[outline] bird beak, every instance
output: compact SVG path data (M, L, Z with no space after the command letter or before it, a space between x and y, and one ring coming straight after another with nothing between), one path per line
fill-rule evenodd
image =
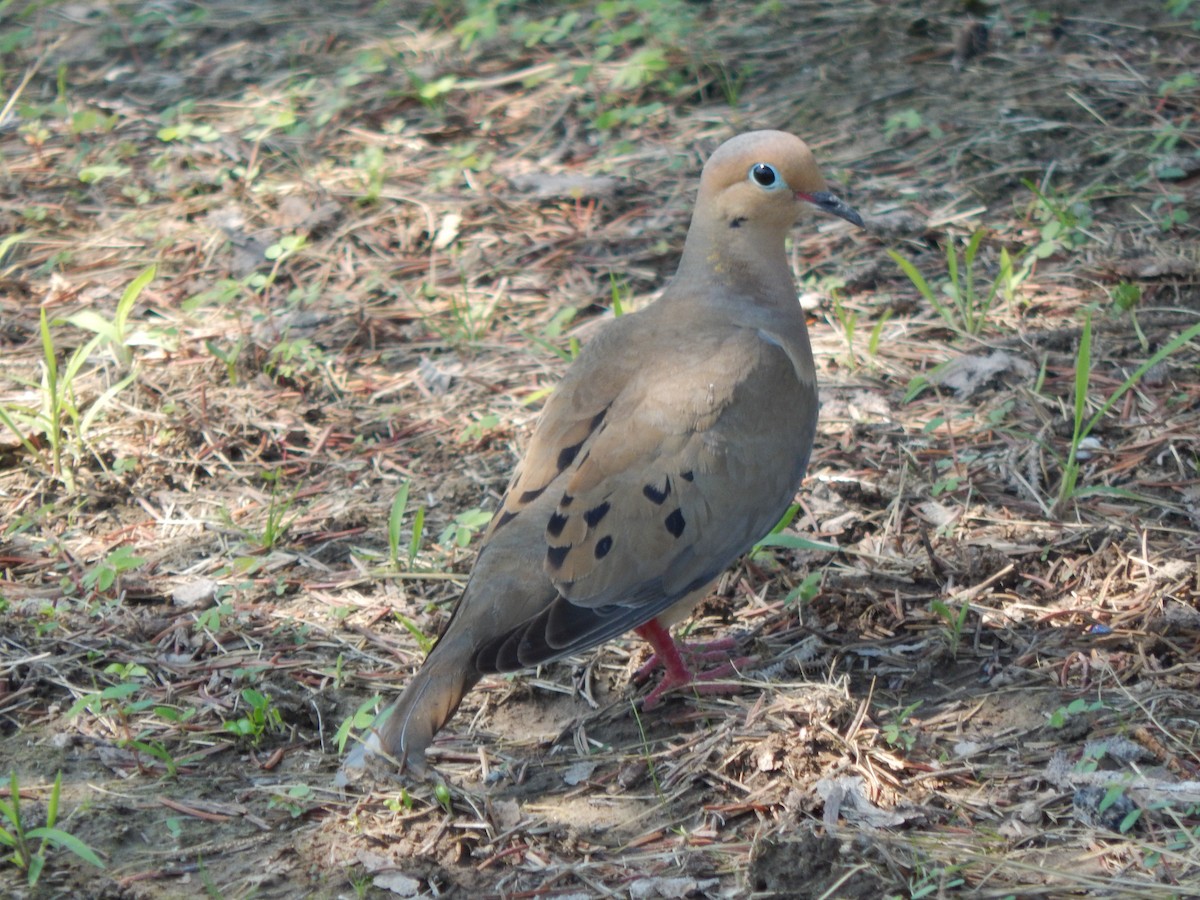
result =
M796 193L797 198L807 201L822 210L844 219L860 227L865 227L863 220L857 211L831 192L824 191L809 193Z

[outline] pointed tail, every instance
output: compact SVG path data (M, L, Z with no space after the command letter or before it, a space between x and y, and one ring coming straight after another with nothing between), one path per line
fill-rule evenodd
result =
M482 676L474 667L472 649L461 642L443 638L436 645L396 702L376 718L366 739L348 754L338 774L336 784L343 785L359 777L369 768L377 768L395 775L395 766L421 776L427 773L425 753L435 734L455 712L464 696Z

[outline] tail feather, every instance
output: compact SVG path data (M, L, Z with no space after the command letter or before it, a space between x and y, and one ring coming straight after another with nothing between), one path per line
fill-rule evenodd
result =
M365 740L348 754L339 772L338 783L344 784L377 766L394 774L394 766L423 777L428 773L424 750L432 743L433 736L453 715L465 694L476 684L481 676L471 661L471 650L443 640L439 642L396 702L376 718Z

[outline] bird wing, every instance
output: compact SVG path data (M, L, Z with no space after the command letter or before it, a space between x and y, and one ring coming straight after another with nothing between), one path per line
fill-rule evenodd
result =
M475 658L480 671L503 671L531 666L583 650L646 622L713 579L775 523L791 501L806 464L816 418L815 381L801 377L787 351L759 331L727 324L704 329L705 322L638 323L648 312L616 321L577 363L548 403L525 457L489 529L488 544L536 541L544 552L544 573L558 595L532 616L508 622ZM529 554L497 554L484 547L471 583L484 593L491 575ZM654 335L649 344L638 335Z

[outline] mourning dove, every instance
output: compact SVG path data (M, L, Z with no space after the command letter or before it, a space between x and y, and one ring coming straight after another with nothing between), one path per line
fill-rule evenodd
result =
M778 131L756 131L733 138L718 148L703 168L696 206L677 273L658 300L642 311L613 319L587 344L548 400L527 449L487 530L467 585L443 634L397 702L377 718L367 738L345 761L343 777L382 757L420 774L426 773L425 750L482 675L525 669L578 653L633 629L650 642L668 672L653 697L692 678L668 627L688 613L720 573L775 525L794 498L809 459L819 409L813 359L785 248L785 237L807 203L861 226L859 214L829 191L808 146L797 137Z

